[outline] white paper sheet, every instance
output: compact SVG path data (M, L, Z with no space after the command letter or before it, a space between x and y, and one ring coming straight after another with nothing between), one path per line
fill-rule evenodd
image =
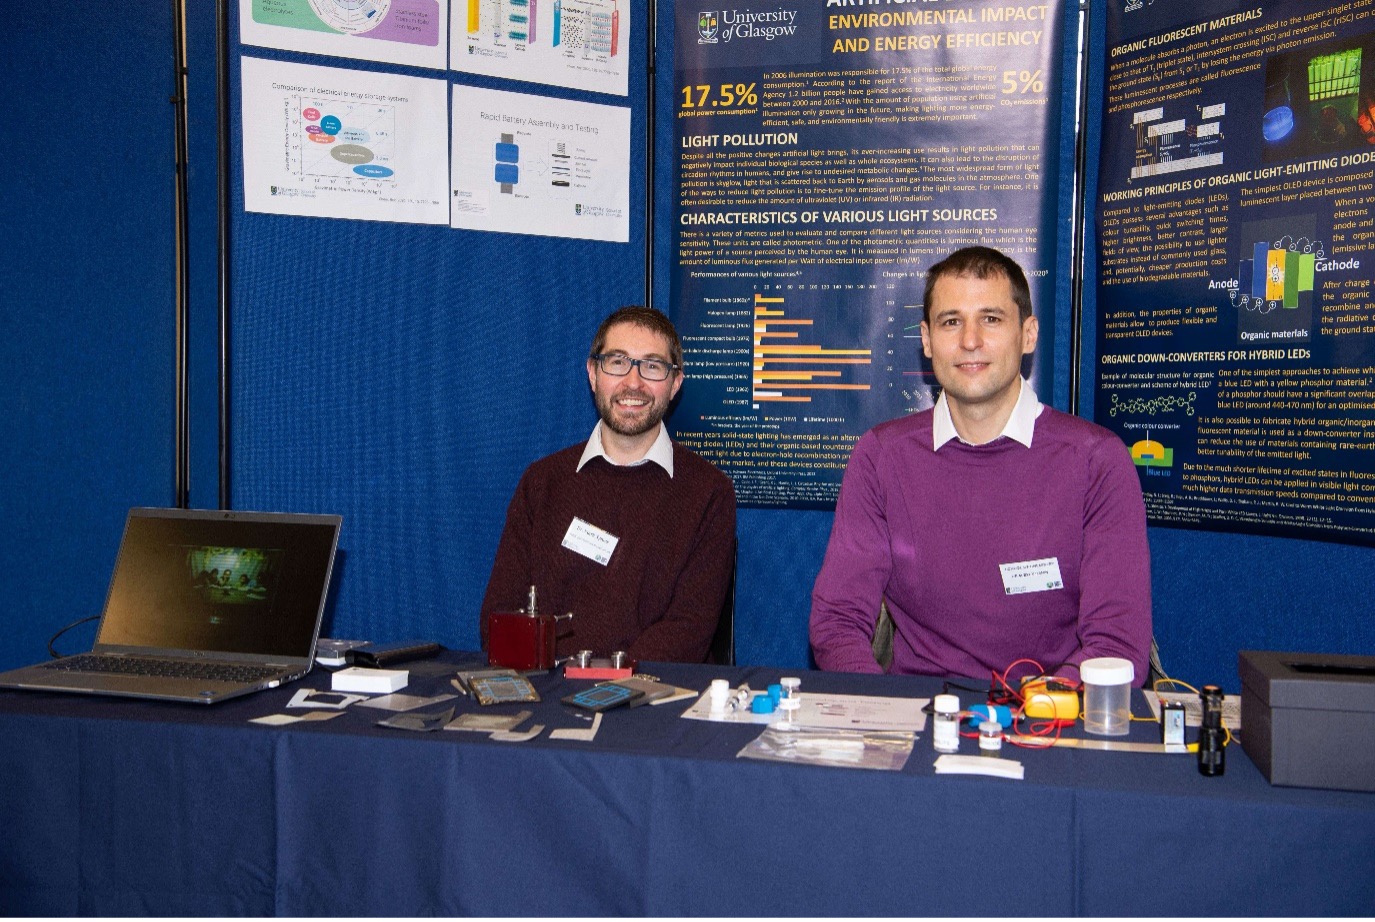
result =
M453 0L450 66L452 70L627 96L628 89L628 40L630 33L630 4L624 0Z
M447 62L449 0L240 0L240 33L243 44L390 63L442 69Z
M900 698L812 693L804 692L800 694L801 706L793 719L796 726L807 729L841 729L922 732L926 724L926 715L922 710L930 701L924 698ZM705 693L682 716L686 718L724 722L771 724L786 720L782 711L758 715L747 708L715 715L711 714L709 694ZM751 699L767 692L752 692Z
M453 127L451 227L457 228L620 242L629 241L629 155L630 109L456 85L453 89Z
M242 57L242 97L244 196L246 211L290 215L431 224L448 223L446 81L279 62ZM374 257L383 265L382 254L338 254L356 260Z

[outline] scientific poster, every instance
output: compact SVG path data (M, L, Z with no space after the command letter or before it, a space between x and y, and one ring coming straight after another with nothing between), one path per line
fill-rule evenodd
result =
M630 0L453 0L450 69L457 71L625 96L628 91Z
M245 211L274 214L433 224L448 224L446 81L278 62L242 57L242 125Z
M239 0L241 41L248 45L439 69L446 67L449 0Z
M925 270L953 250L973 243L998 247L1021 263L1032 284L1033 304L1045 309L1053 298L1056 247L1053 205L1057 190L1062 9L1058 3L957 0L936 4L830 4L792 0L748 8L708 8L681 0L676 4L675 133L678 203L675 219L673 309L685 342L686 385L671 422L675 437L732 475L741 505L831 508L854 442L876 423L933 405L933 381L919 341Z
M1320 5L1307 2L1152 4L1131 0L1110 5L1097 217L1099 265L1096 420L1121 434L1139 468L1151 524L1375 543L1375 83L1375 0Z
M453 90L453 125L451 227L458 228L621 242L629 241L629 159L630 109L454 85Z

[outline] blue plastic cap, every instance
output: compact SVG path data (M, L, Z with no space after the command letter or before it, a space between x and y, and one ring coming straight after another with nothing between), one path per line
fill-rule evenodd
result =
M1012 723L1011 711L1008 707L1001 705L978 704L970 706L967 710L970 714L969 721L971 728L977 728L984 720L989 719L996 721L1003 727L1009 727Z

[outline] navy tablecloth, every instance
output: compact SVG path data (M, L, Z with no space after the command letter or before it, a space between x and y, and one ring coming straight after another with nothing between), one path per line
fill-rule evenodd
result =
M608 712L595 741L496 742L470 732L409 733L375 726L387 712L354 707L335 720L273 728L251 724L249 718L281 712L298 687L328 688L329 674L319 668L298 684L207 707L40 693L0 692L0 911L14 915L575 915L730 916L907 915L1375 915L1375 795L1271 787L1237 745L1228 748L1226 775L1202 778L1191 756L1068 750L1009 750L1027 768L1024 781L935 775L929 733L922 733L904 770L888 772L760 762L735 757L761 728L679 719L689 702ZM942 688L937 679L802 673L802 691L928 698ZM676 684L703 690L715 676L761 688L781 677L776 669L646 664L644 669ZM543 698L532 720L551 728L589 725L557 699L587 684L548 674L533 679ZM439 694L459 656L446 653L447 663L415 664L408 694ZM1132 739L1154 739L1154 725L1140 724ZM467 698L455 702L461 712L479 708Z

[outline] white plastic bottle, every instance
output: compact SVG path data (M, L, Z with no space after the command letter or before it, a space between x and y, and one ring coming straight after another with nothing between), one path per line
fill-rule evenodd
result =
M959 746L959 717L960 703L958 697L952 694L941 694L934 698L933 732L932 737L934 751L945 753L957 753Z

